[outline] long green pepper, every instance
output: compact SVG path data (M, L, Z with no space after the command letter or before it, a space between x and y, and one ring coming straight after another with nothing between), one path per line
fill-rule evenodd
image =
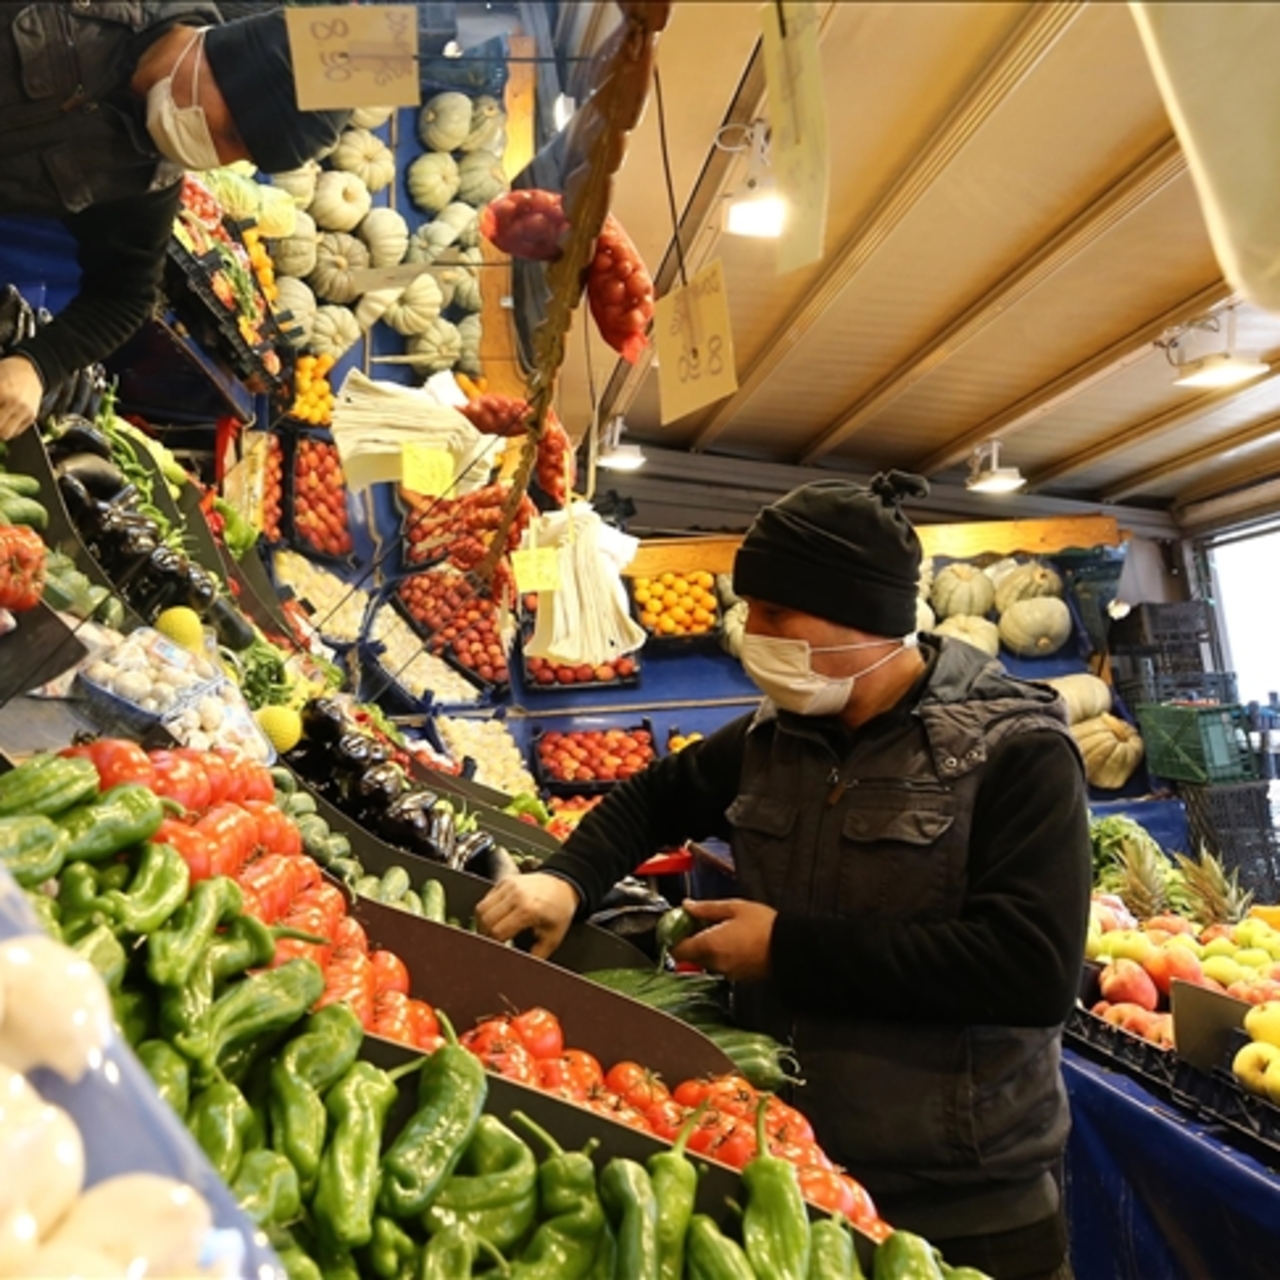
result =
M418 1280L469 1280L479 1255L484 1254L494 1261L500 1273L505 1276L511 1273L505 1257L487 1241L480 1238L464 1223L456 1223L431 1237L423 1252Z
M100 862L135 845L151 839L163 822L165 814L164 804L148 787L132 784L124 784L112 788L88 803L80 805L59 816L58 823L68 837L66 856L68 861Z
M132 1048L154 1035L155 1013L154 1004L148 991L126 988L112 994L113 1015L123 1037Z
M181 987L188 982L213 938L219 925L242 912L243 896L239 886L228 877L216 876L199 882L191 890L190 897L163 928L153 933L148 940L147 972L152 981L162 986Z
M706 1215L694 1214L691 1219L687 1237L686 1251L687 1263L686 1274L687 1280L757 1280L757 1275L741 1246L721 1232L715 1221ZM760 1273L760 1280L764 1280L765 1273Z
M186 1059L164 1040L155 1039L141 1042L135 1047L135 1053L150 1076L160 1096L182 1119L186 1120L190 1099L190 1071Z
M878 1246L873 1257L873 1280L944 1280L944 1273L939 1264L937 1253L926 1239L906 1231L896 1230Z
M616 1253L613 1272L614 1280L658 1280L657 1201L649 1174L642 1165L624 1158L614 1158L605 1167L599 1182L600 1198L608 1220L616 1235Z
M203 1089L191 1102L186 1120L187 1126L223 1181L230 1184L234 1181L244 1155L246 1139L254 1124L253 1112L240 1089L227 1081L218 1081Z
M50 753L41 753L0 777L0 816L14 814L55 816L97 794L100 782L97 770L89 759L63 757Z
M857 1259L853 1238L841 1215L828 1218L821 1218L811 1223L810 1234L811 1245L808 1280L862 1280L862 1273Z
M416 1275L419 1250L414 1240L392 1219L379 1215L374 1218L372 1240L365 1253L369 1267L380 1280L416 1280Z
M149 935L162 926L186 901L190 887L190 874L186 863L178 851L169 845L161 843L147 843L126 892L110 888L100 896L102 908L122 932L138 935Z
M748 1196L743 1222L743 1236L747 1257L757 1274L776 1280L807 1280L810 1251L810 1227L795 1168L789 1161L771 1155L765 1123L765 1113L769 1098L764 1096L757 1107L757 1154L744 1169L741 1177Z
M704 1107L699 1107L684 1124L673 1147L668 1151L657 1152L648 1159L647 1166L657 1201L658 1280L682 1280L684 1268L685 1241L696 1198L698 1177L697 1170L685 1154L688 1141L701 1118Z
M34 815L0 817L0 862L23 888L33 888L56 876L62 869L66 858L67 836L49 817Z

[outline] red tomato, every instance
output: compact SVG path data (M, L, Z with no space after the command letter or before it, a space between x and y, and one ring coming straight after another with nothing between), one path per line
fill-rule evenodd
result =
M587 1089L602 1088L604 1084L603 1071L597 1058L582 1049L566 1049L562 1056L573 1080Z
M412 1044L414 1037L413 1020L409 997L400 991L388 990L375 994L373 1034L404 1044Z
M425 1001L411 998L410 1005L415 1046L430 1052L443 1043L438 1019L432 1006Z
M209 810L196 824L195 829L207 838L213 847L213 874L236 876L255 851L258 836L257 825L254 819L236 804L224 803Z
M741 1076L729 1075L712 1081L705 1095L711 1106L723 1112L737 1116L754 1118L759 1102L758 1095L752 1086Z
M877 1215L870 1196L853 1178L836 1170L805 1166L796 1171L802 1195L809 1202L832 1213L840 1213L856 1225L875 1220Z
M192 884L212 877L216 851L213 843L194 827L175 818L170 817L165 819L153 838L154 842L167 844L176 849L188 866Z
M269 770L266 766L247 761L242 766L244 774L244 786L243 795L245 800L256 800L270 802L274 799L275 789Z
M332 1003L347 1003L356 1014L366 1031L372 1029L375 1014L374 1005L375 998L372 962L366 953L356 951L336 953L325 974L326 988L315 1008L320 1008Z
M367 954L369 946L367 936L362 926L352 916L344 916L339 923L334 934L335 946L347 950L354 950Z
M233 786L233 776L231 767L223 756L213 752L201 752L200 756L204 770L210 784L210 804L216 805L228 799ZM185 752L188 749L179 749Z
M328 881L323 881L298 894L291 905L285 923L296 913L311 910L319 910L324 926L314 931L331 940L335 938L339 924L346 915L346 899L341 890Z
M673 1098L667 1097L646 1109L645 1114L651 1129L656 1135L670 1141L674 1141L687 1118L688 1114L685 1108Z
M271 967L277 967L293 958L309 958L324 971L328 967L332 954L332 945L324 943L311 943L296 938L279 938ZM283 926L319 937L327 937L328 920L322 907L314 905L300 907L296 899L279 922Z
M151 753L150 762L153 772L152 788L158 796L172 800L195 813L202 813L209 808L211 792L209 780L202 765L173 751L160 750Z
M520 1040L536 1059L548 1059L557 1057L564 1052L563 1034L559 1021L554 1014L544 1008L534 1007L518 1015L511 1020L511 1026Z
M741 1169L756 1155L758 1148L754 1127L748 1123L740 1123L726 1129L707 1151L708 1155L734 1168Z
M375 989L378 994L393 992L401 994L407 998L410 988L410 975L404 962L393 952L383 949L372 952L371 956L375 977Z
M709 1082L705 1080L686 1080L677 1085L671 1096L685 1108L696 1108L707 1096L710 1086Z
M293 866L289 860L279 855L269 854L245 866L234 878L245 892L253 895L258 904L258 916L264 923L273 924L280 920L289 909L298 890Z
M503 1017L495 1017L483 1021L476 1027L464 1033L460 1038L460 1044L481 1056L494 1044L500 1042L519 1042L519 1038L514 1031L510 1019Z
M537 1084L544 1090L571 1101L582 1102L586 1100L588 1095L588 1088L577 1079L563 1055L557 1057L537 1060Z
M615 1064L605 1076L605 1085L642 1112L670 1097L670 1093L655 1073L635 1062L624 1061Z
M525 1084L536 1085L538 1078L537 1061L518 1039L511 1037L505 1039L494 1039L478 1055L487 1068L502 1076Z
M775 1096L771 1096L766 1104L765 1117L766 1132L772 1137L776 1137L785 1142L810 1143L814 1142L814 1131L809 1121L799 1110L784 1103Z
M150 759L140 746L127 740L101 738L92 742L68 748L60 753L64 757L76 756L89 759L98 771L101 791L105 791L118 785L133 784L151 787L155 778Z
M257 824L260 844L266 851L291 856L301 854L303 846L301 836L294 821L273 803L260 800L244 800L240 806L252 816Z
M834 1170L836 1166L819 1146L812 1142L790 1142L772 1138L770 1142L770 1151L775 1155L801 1168L810 1167Z
M706 1110L700 1117L690 1134L687 1145L689 1150L702 1154L707 1154L723 1135L735 1122L732 1117L725 1116L714 1110Z

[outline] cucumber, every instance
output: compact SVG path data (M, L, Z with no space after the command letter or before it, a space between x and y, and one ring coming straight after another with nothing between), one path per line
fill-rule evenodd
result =
M291 771L286 768L277 766L270 770L270 775L277 793L284 795L294 795L298 789L298 783Z
M6 523L16 525L25 525L41 531L48 527L48 513L45 507L39 502L10 490L0 488L0 520Z
M378 900L382 882L377 875L364 875L357 879L353 887L354 891L358 896Z
M32 476L9 472L0 472L0 488L7 489L18 495L33 498L39 496L41 487L39 480Z
M351 842L345 834L331 831L329 843L333 858L347 858L351 856L352 852Z
M422 900L415 890L409 889L395 905L411 914L421 917L424 913Z
M390 868L385 872L381 879L377 896L380 901L387 904L394 904L400 900L410 888L411 883L408 872L402 867L397 865Z
M292 816L297 817L317 813L317 808L314 797L304 790L296 790L288 796L286 811Z
M421 894L424 917L438 923L445 923L447 906L445 889L441 882L433 878L429 878L423 883Z
M364 869L362 864L356 859L349 857L332 859L327 868L328 872L349 885L353 885L364 876Z

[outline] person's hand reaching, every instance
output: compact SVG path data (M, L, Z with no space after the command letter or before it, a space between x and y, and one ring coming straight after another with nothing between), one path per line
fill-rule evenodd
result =
M531 928L536 938L531 954L546 959L560 946L580 903L578 893L568 881L546 873L532 873L507 879L495 886L479 903L476 910L477 923L481 932L502 943Z
M43 391L42 380L33 363L20 354L0 359L0 440L11 440L35 423Z

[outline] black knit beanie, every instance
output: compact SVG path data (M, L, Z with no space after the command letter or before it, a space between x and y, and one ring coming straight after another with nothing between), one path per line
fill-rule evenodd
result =
M294 169L336 144L351 115L350 111L302 111L298 109L284 10L276 9L208 29L204 46L211 69L253 163L266 172L275 173Z
M733 581L735 593L802 611L877 636L905 636L916 630L916 598L921 556L921 542L899 506L904 497L924 498L929 488L923 477L892 470L875 476L867 488L841 479L821 480L800 487L761 511L749 529L735 559Z

